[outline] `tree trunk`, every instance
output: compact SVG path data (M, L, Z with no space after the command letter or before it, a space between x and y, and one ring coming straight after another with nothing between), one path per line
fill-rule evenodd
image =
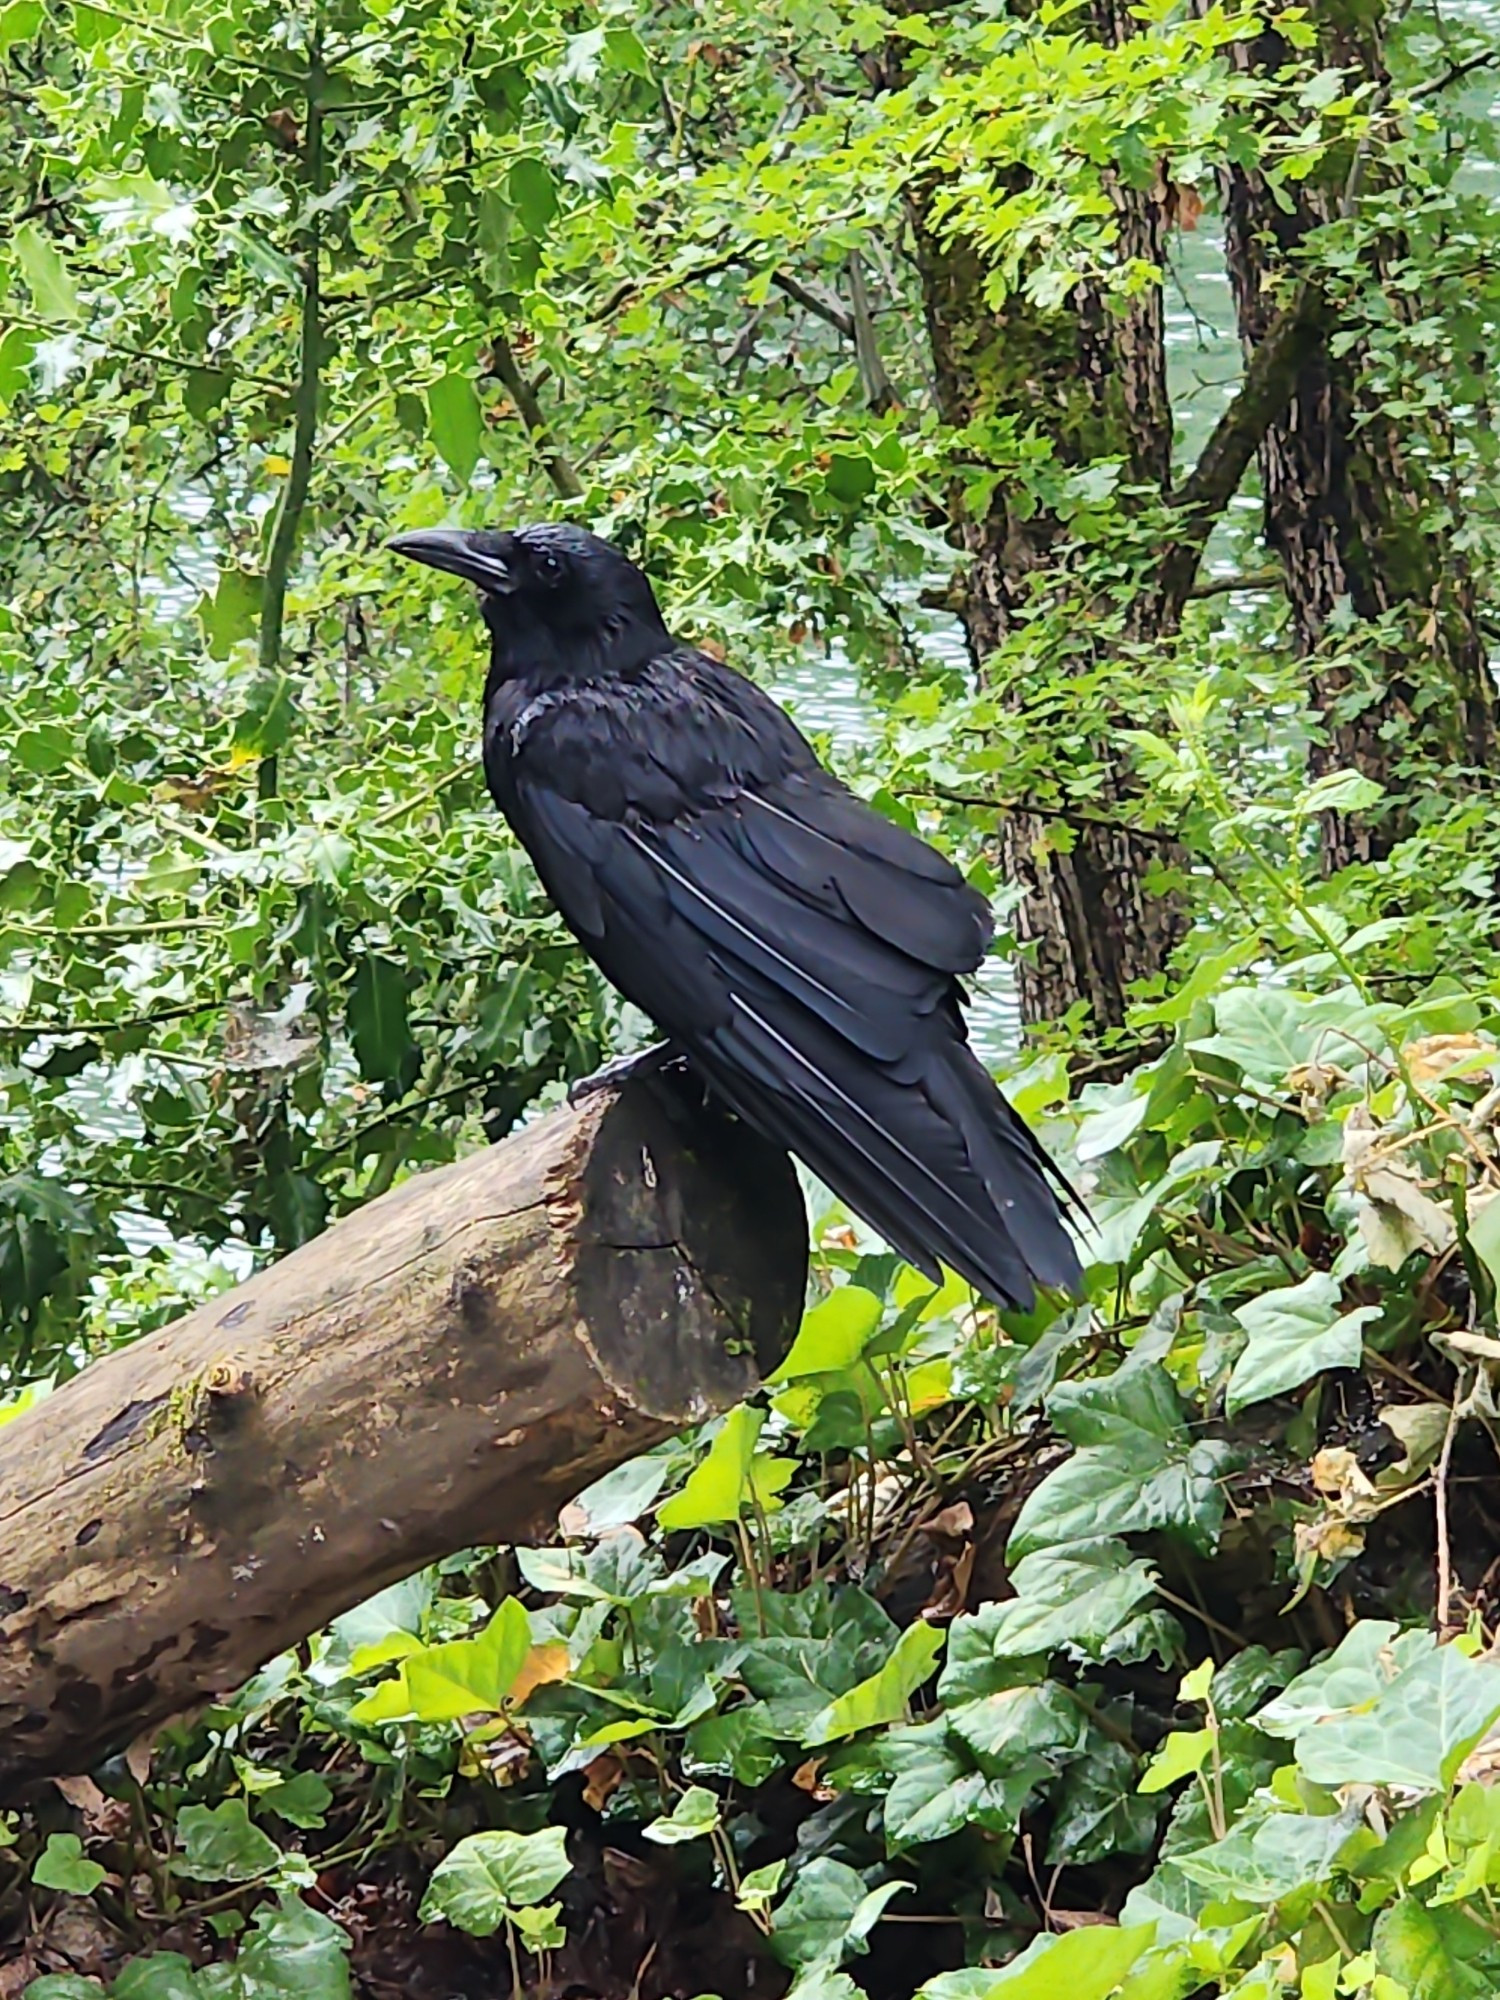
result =
M1383 784L1393 797L1378 814L1324 816L1321 851L1325 871L1380 858L1410 827L1413 752L1437 766L1493 767L1496 753L1494 698L1468 557L1431 521L1443 513L1435 479L1411 446L1409 418L1397 425L1369 384L1370 353L1362 341L1334 354L1326 336L1308 347L1286 412L1267 432L1259 452L1266 540L1282 564L1298 646L1309 660L1311 700L1323 726L1310 758L1312 776L1351 766ZM1341 160L1337 172L1284 189L1281 206L1258 171L1233 168L1222 174L1227 256L1242 344L1250 354L1266 335L1275 280L1295 268L1309 233L1330 222L1356 197L1363 160ZM1355 69L1381 91L1387 89L1379 11L1358 0L1316 11L1324 62ZM1401 614L1389 640L1361 644L1364 676L1324 650L1347 610L1363 623ZM1290 58L1286 44L1273 32L1235 48L1237 61L1271 74ZM1379 286L1394 243L1377 253L1370 281ZM1411 312L1410 294L1391 292L1394 311Z
M919 204L913 219L940 413L956 429L994 415L1026 414L1040 420L1061 463L1081 466L1104 456L1124 459L1125 484L1161 501L1171 481L1173 426L1167 387L1161 286L1149 286L1113 310L1094 285L1080 284L1068 307L1049 313L1014 295L997 311L984 298L985 267L970 244L938 239ZM1132 985L1161 973L1187 925L1185 905L1161 867L1179 858L1167 843L1131 829L1131 788L1124 763L1101 746L1113 782L1084 818L1011 810L999 820L1000 863L1006 878L1024 891L1012 923L1021 947L1016 973L1023 1019L1029 1027L1057 1020L1082 1006L1095 1034L1122 1026ZM1037 574L1056 565L1065 526L1002 481L982 517L969 515L956 488L951 503L953 538L969 559L963 612L971 655L980 674L1034 601ZM1161 263L1167 211L1152 193L1114 180L1111 189L1119 220L1121 258ZM1112 0L1093 0L1093 31L1112 43L1134 30L1128 14ZM1083 672L1096 662L1098 645L1080 618L1076 665Z
M554 1523L558 1507L597 1475L746 1395L789 1343L804 1301L806 1238L803 1198L786 1155L709 1108L686 1080L659 1075L601 1091L484 1153L407 1182L238 1288L89 1369L5 1430L0 1458L0 1780L80 1770L191 1706L234 1689L262 1663L378 1589L461 1547L521 1539Z

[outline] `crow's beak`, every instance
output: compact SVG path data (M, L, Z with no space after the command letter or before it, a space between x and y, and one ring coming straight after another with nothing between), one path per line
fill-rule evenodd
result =
M455 574L471 582L487 593L506 594L514 588L514 577L500 553L484 547L485 542L493 543L496 537L457 529L432 529L402 534L392 539L385 545L394 552L437 569Z

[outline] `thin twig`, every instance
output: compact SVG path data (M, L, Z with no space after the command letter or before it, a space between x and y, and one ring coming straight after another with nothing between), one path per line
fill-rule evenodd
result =
M1452 1448L1460 1417L1461 1394L1456 1388L1434 1477L1437 1557L1437 1586L1436 1621L1439 1638L1446 1636L1450 1623L1450 1610L1453 1588L1452 1560L1449 1533L1447 1481Z

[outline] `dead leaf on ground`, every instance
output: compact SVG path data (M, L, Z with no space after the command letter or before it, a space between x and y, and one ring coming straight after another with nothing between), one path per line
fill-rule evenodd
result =
M68 1776L55 1778L52 1783L71 1807L82 1814L91 1825L97 1825L110 1803L97 1784L88 1776Z
M584 1802L595 1811L602 1811L609 1799L623 1781L625 1774L624 1765L618 1757L606 1752L584 1767L585 1783L583 1794Z
M943 1556L933 1588L919 1615L929 1623L945 1622L960 1614L966 1607L969 1586L976 1558L976 1548L971 1542L959 1554Z
M928 1537L962 1539L972 1534L974 1519L972 1509L967 1501L960 1500L950 1504L919 1523L919 1531Z
M823 1782L820 1776L825 1759L815 1756L804 1761L793 1773L792 1782L795 1787L803 1791L818 1802L829 1802L837 1795L832 1788Z

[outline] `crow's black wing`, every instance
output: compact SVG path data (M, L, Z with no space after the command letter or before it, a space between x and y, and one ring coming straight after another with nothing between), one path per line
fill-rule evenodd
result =
M940 1259L991 1297L1026 1302L1036 1281L1071 1286L1079 1269L1039 1147L967 1047L956 976L977 966L991 933L988 907L941 855L866 807L823 771L787 717L748 681L685 651L654 663L649 675L628 685L500 694L487 725L487 764L494 789L568 923L614 985L649 1014L738 1113L790 1150L912 1262L935 1277Z

